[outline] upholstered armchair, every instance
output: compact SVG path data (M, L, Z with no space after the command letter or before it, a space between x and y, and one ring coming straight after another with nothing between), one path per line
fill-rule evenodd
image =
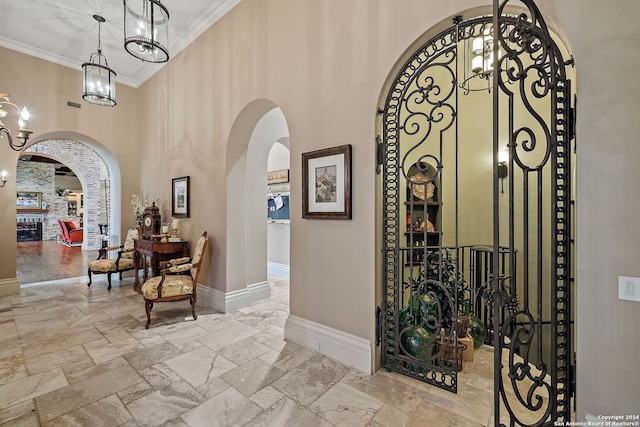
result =
M73 222L68 220L59 220L58 223L60 234L60 241L67 246L77 246L82 244L83 240L83 228L77 228Z
M87 286L91 286L92 282L92 274L107 274L108 284L108 291L112 289L111 280L111 273L119 273L120 280L122 280L122 272L134 269L134 239L138 239L138 230L135 228L130 228L127 233L124 244L120 246L112 246L100 249L98 259L88 263L88 273L89 281ZM116 258L109 258L107 253L118 250Z
M161 274L146 281L142 286L142 292L145 302L145 308L147 316L147 321L145 328L149 328L151 321L151 312L154 303L184 300L189 299L192 309L192 315L194 320L198 319L195 310L197 298L197 284L204 256L208 243L207 231L205 231L199 238L195 248L191 260L187 257L161 262Z

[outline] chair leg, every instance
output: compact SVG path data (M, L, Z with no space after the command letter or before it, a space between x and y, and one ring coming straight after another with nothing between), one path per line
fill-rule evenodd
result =
M150 325L151 321L151 316L152 302L146 299L145 300L145 309L147 317L147 321L145 325L145 329L148 329Z
M119 274L119 280L122 281L123 277L122 278L123 271L120 271Z
M190 301L192 308L192 315L195 321L196 319L197 321L197 315L195 311L196 303L197 299L197 295L194 294L190 299Z
M91 286L92 282L92 273L91 269L88 269L88 273L89 281L87 285L89 287Z
M111 287L112 289L111 278L111 274L113 274L109 272L108 274L107 272L108 280L108 290L110 293Z

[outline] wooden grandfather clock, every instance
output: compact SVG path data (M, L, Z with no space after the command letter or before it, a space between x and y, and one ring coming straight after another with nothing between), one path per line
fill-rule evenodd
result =
M150 240L153 235L159 235L161 231L161 216L158 208L153 201L152 206L145 208L143 215L142 232L142 238Z

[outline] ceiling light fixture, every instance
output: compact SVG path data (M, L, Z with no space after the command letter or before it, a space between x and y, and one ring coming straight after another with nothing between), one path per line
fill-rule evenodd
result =
M464 41L465 47L465 56L464 79L460 86L464 91L465 95L473 91L482 91L486 90L491 93L491 77L493 73L494 55L494 44L492 26L489 25L482 28L479 37L469 38ZM502 55L502 51L498 49L498 61ZM479 80L484 80L486 84L478 84ZM469 69L472 71L469 76Z
M102 53L101 46L101 23L106 22L102 16L96 15L92 16L98 23L98 45L96 53L92 53L88 62L82 64L83 74L83 99L90 103L103 106L110 106L112 107L116 105L115 92L115 82L116 74L108 65L106 58Z
M30 117L30 114L26 107L21 109L15 104L11 102L8 94L4 93L0 93L0 138L2 138L4 133L7 136L10 147L14 150L19 151L25 146L32 132L25 127L27 127L27 123ZM1 119L5 117L8 113L5 109L7 106L12 108L21 114L18 121L19 127L17 139L22 141L20 143L16 143L15 144L9 129L2 123Z
M146 62L161 63L169 61L168 42L168 31L169 13L165 6L161 4L160 0L124 0L124 47L131 55Z

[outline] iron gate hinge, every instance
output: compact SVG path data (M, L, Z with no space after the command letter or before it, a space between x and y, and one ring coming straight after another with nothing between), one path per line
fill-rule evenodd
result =
M576 108L572 106L569 110L569 114L568 121L570 127L569 130L569 141L573 140L575 137L576 112Z
M382 315L382 311L380 306L379 305L376 309L376 316L375 323L376 321L375 328L376 332L375 341L376 346L379 346L381 341L382 329L382 321L381 317Z
M577 401L576 400L576 364L577 366L576 360L576 356L577 352L574 352L573 361L570 366L570 372L571 376L570 381L571 397L573 397L573 402ZM574 411L575 409L575 402L574 404Z
M381 173L381 166L383 163L384 155L383 146L380 135L376 136L376 173L379 174Z

